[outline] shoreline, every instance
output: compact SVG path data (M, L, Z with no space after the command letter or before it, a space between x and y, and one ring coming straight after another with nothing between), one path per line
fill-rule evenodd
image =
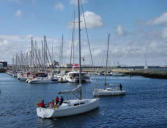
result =
M114 69L113 72L118 72L126 75L133 76L141 76L151 78L152 78L167 79L167 70L159 70L145 69L130 70L128 69Z
M131 76L141 76L145 77L152 78L167 79L167 69L157 68L158 69L147 68L149 69L134 68L136 67L132 68L123 68L117 67L119 68L113 67L109 67L108 70L110 72L116 73L120 73L124 75ZM103 67L82 67L82 71L85 72L89 72L87 73L94 74L104 72L105 72L106 69ZM56 67L54 68L48 68L45 70L50 71L64 71L68 72L72 70L72 68L70 67ZM6 69L0 69L0 73L5 73L6 71ZM11 70L11 68L8 68L8 70ZM37 69L38 68L34 69L37 70ZM76 69L77 71L77 68Z

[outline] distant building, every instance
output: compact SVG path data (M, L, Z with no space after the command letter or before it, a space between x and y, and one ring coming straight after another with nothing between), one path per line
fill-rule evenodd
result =
M0 61L0 68L6 68L7 66L7 62L3 61Z
M3 67L3 64L1 62L0 64L0 69L4 68Z
M7 66L7 62L1 61L0 62L0 73L6 72Z

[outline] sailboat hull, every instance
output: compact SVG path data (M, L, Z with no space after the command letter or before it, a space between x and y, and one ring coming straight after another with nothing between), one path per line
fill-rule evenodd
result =
M31 79L27 80L27 83L32 84L48 84L54 82L50 80L52 79L44 78L34 78L36 79Z
M126 93L126 91L124 90L118 90L104 89L95 89L93 93L94 96L116 96L125 95Z
M37 116L43 118L54 118L65 117L69 116L76 115L88 112L97 108L98 108L99 104L99 99L85 99L81 100L69 100L68 103L63 103L60 107L56 109L52 108L45 108L37 107L36 112L37 110Z

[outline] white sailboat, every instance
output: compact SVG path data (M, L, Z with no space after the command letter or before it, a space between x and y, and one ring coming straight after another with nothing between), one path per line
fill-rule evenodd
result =
M75 50L74 46L74 42L75 30L75 9L73 15L73 20L72 35L71 48L70 63L70 64L72 68L72 70L65 75L65 78L68 82L73 83L79 83L79 71L75 70L74 61L74 48ZM84 72L81 72L81 77L82 75L81 80L83 83L90 82L90 75L89 77L88 73ZM85 20L84 18L84 22L85 24ZM86 26L85 27L86 29Z
M116 87L112 87L112 88L107 86L110 85L106 83L106 78L107 74L108 70L107 72L108 58L109 46L110 34L108 34L108 39L107 52L106 67L106 71L104 75L105 75L105 88L103 89L96 89L98 88L94 89L93 94L95 96L112 96L125 95L126 91L124 90L122 90L122 86L120 83L120 88Z
M70 116L80 114L85 113L92 110L96 109L99 105L99 99L93 98L95 99L82 99L82 93L81 76L81 46L80 29L80 0L78 0L78 24L79 34L78 32L79 38L79 86L75 89L72 90L73 94L74 93L77 91L81 92L80 93L80 99L70 100L67 101L62 103L58 108L46 108L38 107L36 108L37 114L38 117L45 118L54 118Z
M57 108L44 108L38 107L37 110L37 116L41 118L55 118L64 117L80 114L91 111L92 110L97 108L98 106L98 100L96 99L84 99L80 100L68 100L68 101L63 103L62 105Z
M124 90L120 90L120 88L116 87L115 88L111 88L99 89L94 89L93 95L96 96L116 96L125 95L126 93L126 91Z

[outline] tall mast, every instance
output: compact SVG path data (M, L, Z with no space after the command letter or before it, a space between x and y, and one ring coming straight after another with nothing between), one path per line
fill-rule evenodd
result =
M64 43L64 40L63 42L64 38L62 33L62 36L60 48L59 60L59 64L62 65L63 65L63 49L64 45L63 47Z
M61 57L62 61L62 65L64 65L63 58L63 52L64 42L64 38L62 33L62 48L61 55L62 53Z
M75 28L75 11L74 9L73 16L73 20L72 24L73 24L72 32L72 36L71 49L70 62L70 64L74 64L74 42Z
M73 60L73 65L74 63L74 45L75 33L75 9L74 11L74 22L73 35L73 46L72 44L73 50L73 54L72 52Z
M52 43L52 62L51 62L53 66L54 57L53 56L53 41Z
M109 47L110 35L111 34L108 34L107 47L107 52L106 65L105 78L105 88L107 83L106 82L106 77L108 70L108 59Z
M44 43L43 41L44 45L43 43L44 47L43 45L44 51L44 69L46 69L46 61L47 57L46 46L46 36L44 36Z
M80 0L78 0L78 29L79 43L79 85L81 85L81 71L82 70L81 67L81 36L80 23ZM82 86L81 86L80 93L80 99L82 99Z
M33 67L33 37L31 37L31 52L30 57L31 55L30 60L30 65L31 73L33 69L32 65Z

